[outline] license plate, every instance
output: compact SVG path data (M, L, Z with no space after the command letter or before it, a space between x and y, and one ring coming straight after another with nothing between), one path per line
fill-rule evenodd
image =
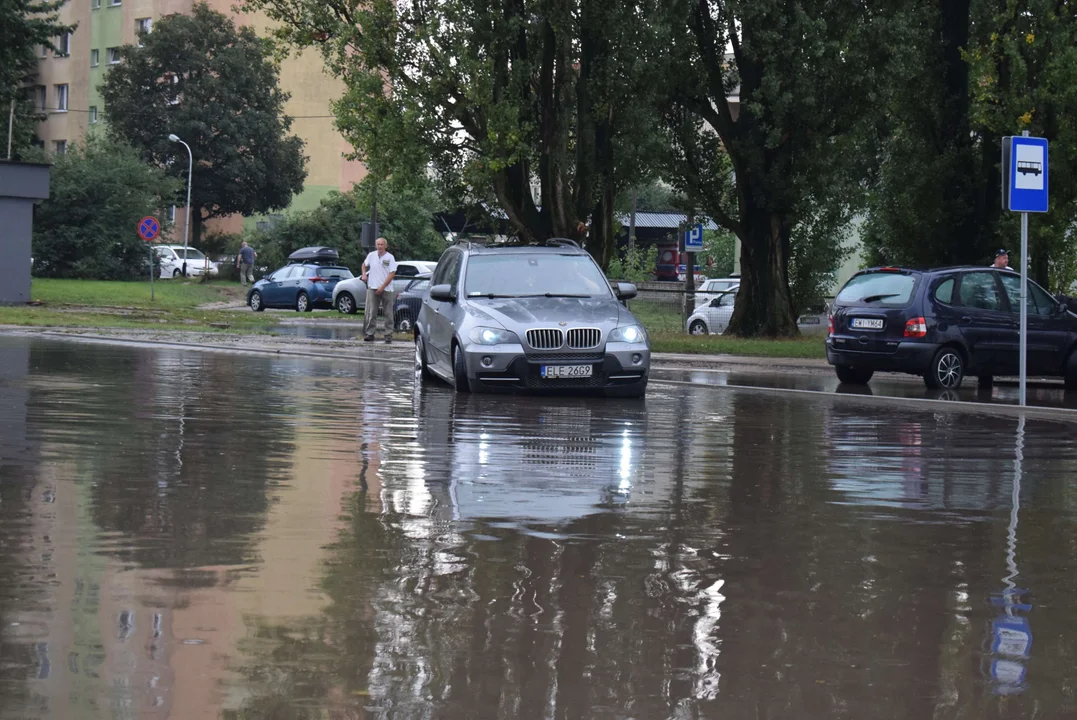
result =
M592 376L593 372L593 366L589 365L567 365L563 366L541 366L541 377L548 379L567 378L588 378Z
M852 328L857 329L879 330L883 329L884 319L860 318L854 318L851 324Z

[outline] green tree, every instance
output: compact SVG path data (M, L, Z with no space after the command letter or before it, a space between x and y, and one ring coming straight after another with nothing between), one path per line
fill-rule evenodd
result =
M734 273L736 237L725 229L717 231L704 230L704 247L698 258L699 265L706 267L706 274L713 277L726 277Z
M665 4L669 48L666 84L671 94L667 114L671 146L670 177L704 213L740 238L743 280L728 332L743 336L790 336L798 333L790 273L799 226L810 221L810 203L823 204L850 220L863 196L861 189L875 152L871 140L885 105L906 34L915 34L915 25L890 8L890 3L838 3L827 0L672 0Z
M441 181L463 200L494 197L522 238L538 240L558 235L582 241L603 266L612 255L615 229L613 214L617 192L648 177L647 163L654 155L656 113L650 101L662 78L648 74L644 59L652 49L644 16L647 0L517 0L497 4L482 0L448 0L436 3L356 2L352 0L248 0L248 4L283 22L280 37L301 47L320 44L330 69L344 80L347 91L335 107L339 127L376 176L423 172L431 162Z
M58 12L67 0L0 0L0 121L2 149L0 157L6 157L8 132L12 106L16 112L12 137L12 159L19 159L23 151L31 146L39 116L27 87L37 73L38 61L38 48L43 45L54 50L56 38L64 33L73 31L75 26L60 22Z
M346 193L333 193L313 210L291 214L273 228L249 239L259 252L259 264L276 267L284 263L289 254L302 247L326 245L336 248L340 254L342 263L356 272L369 250L361 245L361 223L371 220L374 179L369 176ZM445 237L434 228L433 217L439 208L437 198L432 186L425 178L409 179L396 176L377 184L380 231L390 242L390 250L398 260L413 259L437 260L446 247Z
M923 26L933 29L913 39L917 64L909 67L907 88L893 98L883 167L872 200L865 242L873 261L924 266L988 262L997 246L1012 247L1019 236L1018 218L1001 208L1000 144L1002 137L1027 130L1050 141L1050 213L1031 219L1030 266L1035 280L1063 291L1077 278L1077 245L1072 230L1077 220L1077 17L1071 3L1036 0L1020 3L1002 3L986 0L960 0L952 3L924 0L916 4Z
M145 271L148 258L147 246L135 233L139 220L146 215L161 217L161 209L171 203L181 184L156 167L145 164L134 148L111 139L90 135L83 144L72 145L66 154L54 156L51 179L50 197L39 205L35 214L33 244L36 273L43 276L100 279L126 279L139 276Z
M644 249L638 247L628 248L619 255L615 255L609 264L607 275L611 280L622 280L637 283L645 282L653 279L657 265L658 253L657 246L652 245Z
M176 14L162 18L148 35L140 37L141 46L125 45L120 52L123 62L110 71L101 87L109 127L174 177L187 179L188 157L184 147L167 139L174 133L191 146L194 158L192 193L192 236L197 243L205 219L231 215L260 213L288 206L293 195L301 190L306 175L302 140L288 133L292 122L283 112L288 95L279 89L279 69L272 59L269 41L259 38L250 27L237 28L230 19L199 2L190 16Z

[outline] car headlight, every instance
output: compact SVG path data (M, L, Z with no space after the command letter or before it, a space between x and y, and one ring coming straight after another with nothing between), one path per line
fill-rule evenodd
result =
M646 341L646 334L643 328L637 325L630 325L616 328L609 335L608 342L640 343Z
M477 327L471 330L470 337L473 342L480 345L494 345L514 343L519 343L519 340L515 333L503 329L484 327Z

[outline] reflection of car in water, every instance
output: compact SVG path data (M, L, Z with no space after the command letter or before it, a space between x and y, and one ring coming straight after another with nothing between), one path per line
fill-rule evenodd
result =
M429 456L442 458L427 464L421 476L424 491L430 493L433 512L450 511L453 519L561 524L626 503L638 479L645 429L645 415L621 405L595 405L576 399L550 402L528 397L509 404L494 395L458 395L443 386L417 384L413 400L419 423L417 441Z
M1032 161L1017 161L1017 171L1022 174L1031 174L1037 176L1041 174L1042 170L1041 163Z

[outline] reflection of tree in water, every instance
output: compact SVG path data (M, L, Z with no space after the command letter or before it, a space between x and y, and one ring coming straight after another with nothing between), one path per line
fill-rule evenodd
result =
M286 469L293 435L292 404L282 395L282 379L272 377L273 365L265 358L80 346L66 353L52 348L34 353L35 370L79 390L80 413L50 417L53 436L69 436L79 447L75 458L87 482L94 483L92 518L104 531L122 533L128 542L112 551L149 567L178 568L239 564L249 561L251 535L262 525L268 506L267 483ZM195 585L212 580L193 576L186 579Z

